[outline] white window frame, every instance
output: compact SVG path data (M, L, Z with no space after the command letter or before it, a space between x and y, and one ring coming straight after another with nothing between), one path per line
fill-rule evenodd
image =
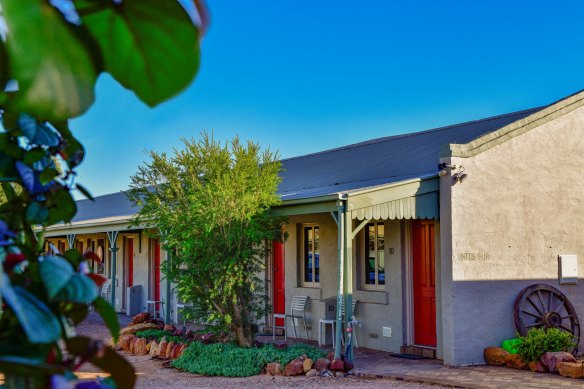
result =
M305 261L308 259L305 257L306 253L306 243L305 232L306 228L311 228L313 231L313 238L314 236L314 229L318 229L319 233L319 255L320 253L320 228L318 223L308 223L302 224L301 231L301 253L300 257L301 273L301 286L306 287L318 288L320 285L320 283L313 280L316 280L316 261L313 257L312 266L312 278L313 282L305 281ZM314 237L313 239L312 248L312 252L315 253L314 246ZM319 256L319 271L321 261Z
M361 271L362 275L361 280L362 289L367 290L385 290L387 283L387 272L385 272L385 276L384 284L379 284L379 276L378 269L379 265L378 248L378 225L382 225L384 229L384 260L385 258L384 270L387 266L387 256L385 255L386 237L386 231L387 229L383 221L372 221L363 228L363 240L364 244ZM374 225L375 237L374 242L375 240L375 284L367 284L367 278L366 263L369 259L369 244L368 237L370 225Z

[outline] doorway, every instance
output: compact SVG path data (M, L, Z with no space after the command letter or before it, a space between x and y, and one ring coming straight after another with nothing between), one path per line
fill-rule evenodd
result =
M285 314L285 272L284 249L284 245L282 242L274 241L273 242L273 313ZM283 319L277 319L276 324L278 326L283 326L284 324Z
M435 348L437 343L436 330L436 298L435 275L435 265L434 220L414 220L412 224L412 267L413 301L413 339L415 345Z

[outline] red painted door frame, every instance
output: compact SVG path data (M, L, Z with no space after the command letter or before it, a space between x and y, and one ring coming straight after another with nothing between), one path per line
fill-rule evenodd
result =
M153 301L160 301L160 260L161 256L160 247L160 241L156 238L153 243L153 249L154 253L153 257L154 261L153 260L154 276L154 283L153 294L154 292ZM158 306L155 308L158 309Z
M273 241L273 264L272 262L273 270L273 312L284 314L285 312L285 272L284 249L284 244L277 241ZM276 324L277 326L284 326L283 319L277 319Z
M432 347L436 347L436 310L435 277L435 264L434 221L430 220L414 220L412 226L413 281L414 340L415 345Z
M127 286L132 288L133 284L133 267L134 251L133 238L126 238L127 251L128 265L128 282Z

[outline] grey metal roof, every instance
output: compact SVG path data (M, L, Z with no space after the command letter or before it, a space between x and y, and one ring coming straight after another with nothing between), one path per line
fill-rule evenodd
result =
M443 145L455 143L462 144L467 143L485 134L499 129L511 123L524 118L544 108L544 107L531 109L469 122L418 132L375 139L321 152L283 160L283 181L279 189L283 200L300 199L332 194L379 185L402 181L406 179L421 177L437 173L437 165L439 161L439 153Z
M469 122L418 132L375 139L321 152L282 160L284 170L281 175L283 180L278 190L283 200L297 200L329 195L416 178L436 174L441 146L453 143L464 144L485 134L499 129L511 123L524 118L545 107L531 109ZM73 221L79 221L118 216L132 215L136 211L123 192L95 197L95 203L88 200L77 200L78 212Z

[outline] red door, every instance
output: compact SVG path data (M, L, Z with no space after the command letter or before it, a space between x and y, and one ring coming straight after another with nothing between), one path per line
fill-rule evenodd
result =
M284 275L285 271L284 254L284 244L275 240L273 243L273 313L285 313L285 279ZM283 319L278 319L275 325L284 326Z
M128 287L132 287L133 285L133 266L134 252L133 239L131 238L127 238L126 243L127 247L128 269Z
M414 344L423 346L436 347L436 309L435 286L435 262L434 239L434 222L429 220L415 220L412 226L413 266L414 340Z
M154 253L153 253L154 281L153 295L153 300L158 301L160 300L160 244L159 240L154 240L153 249ZM158 309L158 307L155 308Z

